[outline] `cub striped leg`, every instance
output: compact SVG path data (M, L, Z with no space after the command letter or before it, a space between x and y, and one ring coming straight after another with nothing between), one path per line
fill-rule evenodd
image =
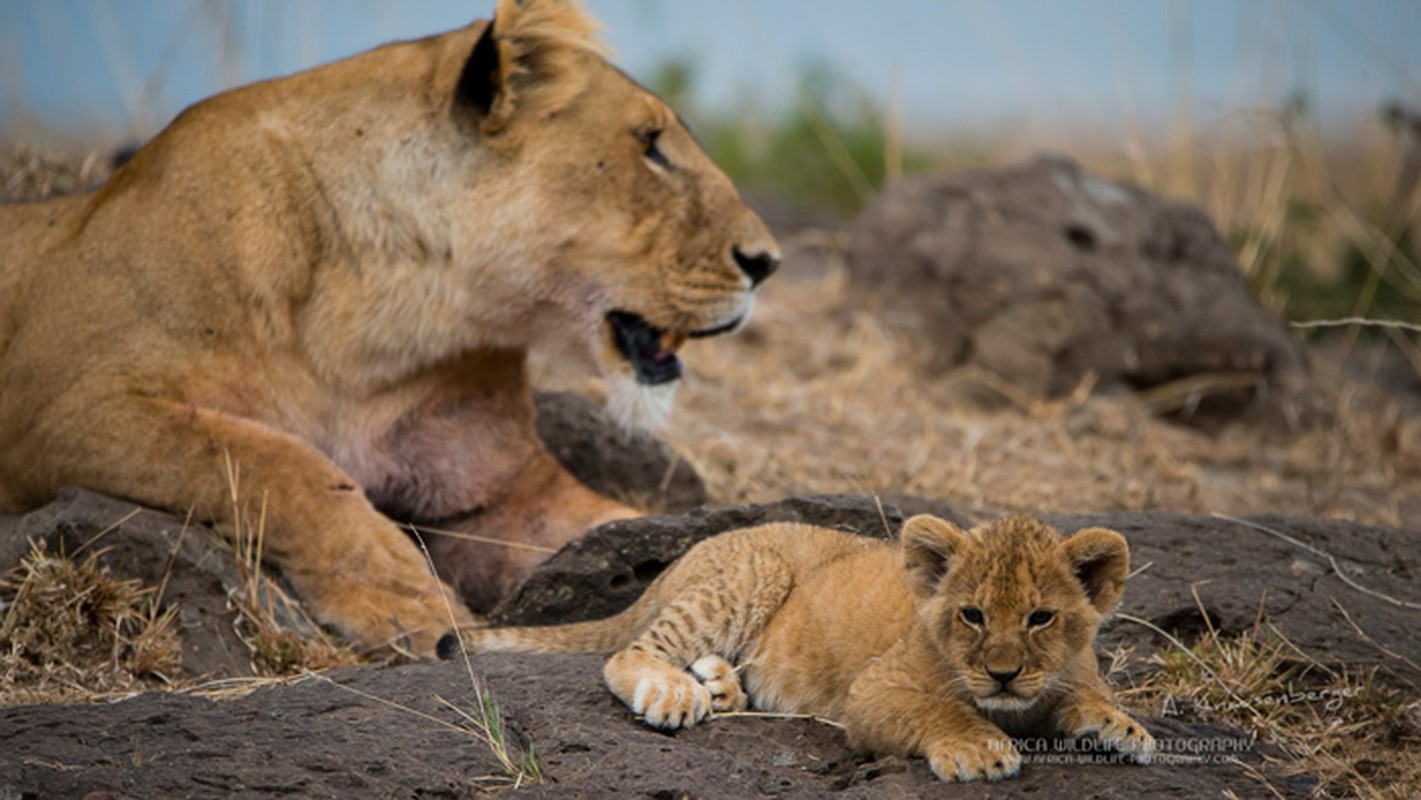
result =
M629 646L613 655L603 669L609 688L650 726L665 729L693 726L714 710L741 710L749 704L735 669L721 653L733 656L757 638L790 589L789 571L778 561L768 558L726 562L726 568L716 577L665 601L654 620ZM695 556L712 559L717 555L714 540Z

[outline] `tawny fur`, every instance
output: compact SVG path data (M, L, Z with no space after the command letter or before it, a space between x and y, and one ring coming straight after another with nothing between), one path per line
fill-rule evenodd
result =
M581 486L546 453L535 435L526 350L547 341L580 341L610 380L624 381L633 369L617 351L605 316L614 309L634 313L676 338L733 325L748 312L752 285L732 251L775 255L775 242L667 106L603 60L588 17L567 0L498 0L497 21L385 47L310 71L228 92L189 108L96 193L0 210L0 510L21 511L47 502L62 485L77 485L226 524L233 507L227 464L235 465L249 520L265 508L265 551L323 619L365 645L397 642L426 654L451 624L445 602L417 547L387 516L553 549L600 522L636 513ZM506 549L441 537L430 542L439 570L475 608L489 606L543 556L535 549ZM501 66L479 77L494 96L486 108L461 89L481 62ZM646 155L651 131L668 167ZM456 599L456 621L474 619Z
M604 670L610 689L651 725L669 728L693 725L712 711L738 710L750 702L761 710L818 714L844 722L852 743L868 752L923 755L944 780L995 780L1016 774L1021 763L1007 736L1097 736L1112 747L1147 762L1154 744L1148 732L1119 707L1099 674L1092 646L1101 617L1114 609L1121 596L1130 558L1122 536L1097 527L1064 537L1043 523L1022 516L991 522L967 532L932 516L917 516L905 523L900 545L805 525L775 524L722 534L699 544L661 575L629 610L605 620L540 628L475 629L464 633L465 644L475 651L614 652ZM1031 620L1034 612L1050 612L1050 621Z

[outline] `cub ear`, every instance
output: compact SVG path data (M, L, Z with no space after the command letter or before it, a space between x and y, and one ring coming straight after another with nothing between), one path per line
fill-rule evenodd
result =
M1065 555L1076 578L1080 581L1092 605L1103 614L1109 614L1120 603L1125 580L1129 573L1129 556L1128 545L1124 537L1118 533L1104 528L1090 528L1081 530L1066 538L1062 546Z
M951 565L951 560L963 551L968 543L967 535L953 523L927 514L912 517L905 522L900 535L903 560L911 591L920 598L932 597Z

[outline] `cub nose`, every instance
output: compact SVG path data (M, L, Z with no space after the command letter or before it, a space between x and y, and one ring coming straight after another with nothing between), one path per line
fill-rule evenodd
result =
M988 669L989 676L1000 684L1002 688L1006 688L1009 683L1021 673L1021 668L1018 667L1010 671L999 671Z
M752 287L758 285L777 270L780 260L778 256L766 251L748 254L743 252L737 244L732 249L733 256L738 266L751 279Z

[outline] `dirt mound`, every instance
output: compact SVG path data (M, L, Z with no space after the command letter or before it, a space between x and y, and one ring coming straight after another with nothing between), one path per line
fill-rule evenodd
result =
M1102 383L1145 388L1197 375L1211 375L1209 387L1253 390L1303 368L1303 353L1281 324L1254 301L1233 253L1201 209L1086 174L1073 161L1046 157L1023 165L944 176L903 179L877 197L856 223L850 265L855 284L882 298L889 315L933 338L932 367L977 366L1036 397L1068 393L1091 373Z

